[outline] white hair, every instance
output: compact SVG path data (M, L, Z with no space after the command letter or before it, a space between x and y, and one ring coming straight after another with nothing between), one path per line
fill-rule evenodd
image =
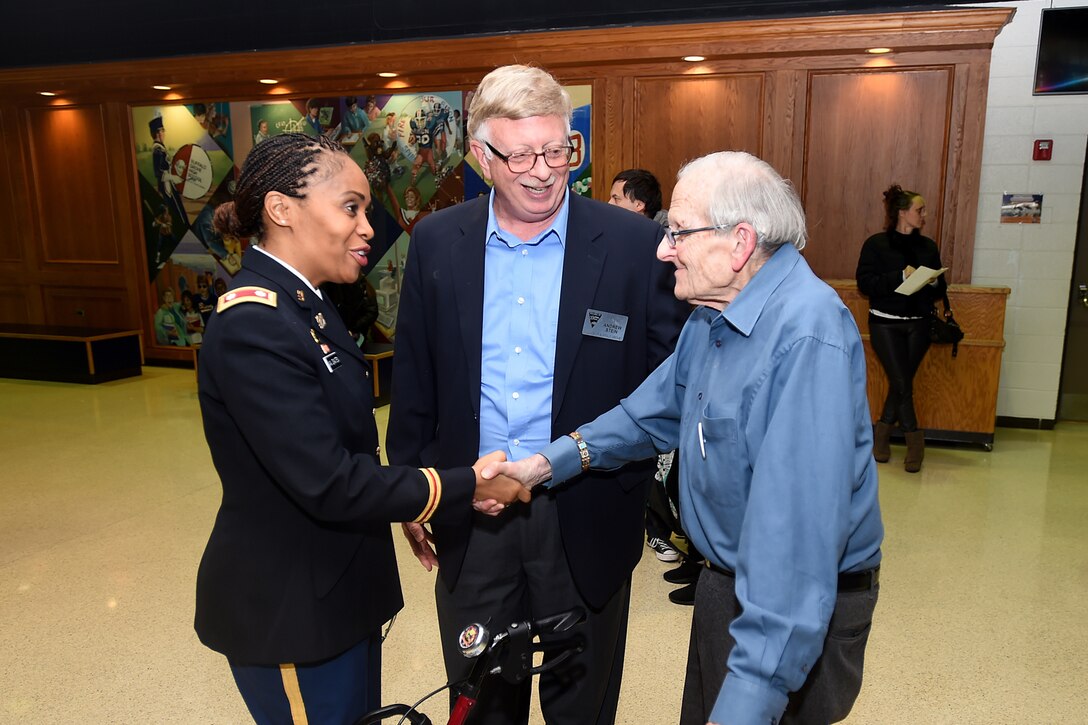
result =
M791 183L782 177L766 162L746 152L724 151L707 155L685 164L678 173L678 181L692 174L702 189L706 207L706 218L711 225L731 227L741 222L747 222L756 230L758 247L763 254L769 255L783 244L790 243L799 250L804 248L807 238L805 215L799 198Z

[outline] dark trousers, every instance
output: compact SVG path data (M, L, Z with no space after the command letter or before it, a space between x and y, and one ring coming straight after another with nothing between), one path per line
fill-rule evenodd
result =
M309 664L245 665L231 662L231 669L242 697L257 725L287 725L303 722L337 725L353 725L363 714L380 707L381 659L380 631L343 653L328 660Z
M457 644L460 632L468 623L487 623L492 634L503 630L509 623L552 615L579 605L587 611L587 621L576 627L576 636L584 640L584 650L554 670L539 676L541 710L548 725L612 724L615 720L625 648L630 590L629 579L601 610L592 610L580 597L570 573L560 535L553 494L536 495L531 506L519 506L496 518L477 516L459 579L451 592L439 577L435 587L439 624L447 675L451 683L466 678L473 662L463 657ZM500 677L487 678L468 722L474 725L511 725L528 722L532 682L528 680L513 686ZM585 552L572 552L573 556L592 555Z
M645 515L645 529L647 541L657 538L669 543L673 530L668 520L661 512L661 501L664 496L663 491L660 497L655 496L653 487L650 499L647 504ZM658 489L662 488L662 484L656 480L651 480L650 485Z
M929 320L891 320L869 314L870 343L887 376L889 387L880 420L893 426L896 422L905 433L918 430L913 398L913 379L930 345Z
M860 691L865 650L878 594L877 585L868 591L841 593L837 597L823 651L800 690L791 694L780 725L822 725L843 720L847 717ZM727 627L741 612L735 593L735 578L704 568L697 584L687 668L681 712L681 725L706 725L727 672L727 660L735 643Z

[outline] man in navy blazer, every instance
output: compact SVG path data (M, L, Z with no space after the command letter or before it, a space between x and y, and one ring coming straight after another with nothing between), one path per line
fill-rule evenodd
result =
M408 255L398 317L391 410L386 446L392 463L449 467L476 462L480 451L504 450L515 461L616 405L671 353L688 308L673 296L671 273L654 257L663 229L652 221L568 192L571 101L557 81L542 69L507 65L485 76L475 94L468 118L472 152L494 186L492 194L430 215L415 227ZM652 469L643 463L608 472L587 472L585 484L538 495L529 506L516 506L489 521L477 515L471 526L405 526L416 557L428 568L440 563L436 594L447 672L452 682L466 675L471 664L456 647L457 634L467 623L490 621L493 627L582 605L587 611L584 652L540 679L540 705L549 724L614 722L624 653L631 572L641 555L644 508ZM469 721L475 723L526 723L531 685L512 686L493 677Z

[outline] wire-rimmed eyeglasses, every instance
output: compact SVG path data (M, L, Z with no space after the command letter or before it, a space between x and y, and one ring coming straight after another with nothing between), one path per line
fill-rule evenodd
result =
M507 155L499 151L487 141L483 142L491 152L506 164L512 173L523 173L532 169L535 165L538 157L543 157L547 166L551 168L561 168L569 164L573 151L573 146L568 145L560 146L551 146L544 148L541 152L521 151Z
M696 228L675 230L670 227L665 227L665 239L670 248L675 248L683 236L699 232L714 230L727 230L736 225L714 225Z

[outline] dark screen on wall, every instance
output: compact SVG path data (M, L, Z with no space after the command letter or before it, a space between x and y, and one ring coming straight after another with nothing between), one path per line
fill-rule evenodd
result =
M1053 9L1044 10L1042 15L1034 95L1068 94L1088 94L1088 6L1079 8Z

